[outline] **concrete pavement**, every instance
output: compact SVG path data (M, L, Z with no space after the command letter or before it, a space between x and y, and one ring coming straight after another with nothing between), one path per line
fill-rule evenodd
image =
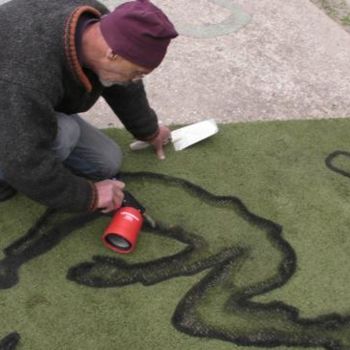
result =
M350 34L310 1L292 0L199 0L190 2L186 0L153 0L156 4L164 10L177 27L181 35L171 45L166 59L158 69L144 80L150 102L163 122L167 124L193 122L208 118L214 118L219 122L346 117L350 115ZM116 117L102 99L91 110L82 115L98 127L121 126ZM111 9L123 1L102 0Z
M145 80L149 101L165 124L193 122L208 118L214 118L219 122L346 117L350 115L350 35L345 30L311 2L296 0L271 0L267 1L255 0L199 0L195 2L162 0L153 0L157 5L163 9L175 24L181 34L170 47L167 57L161 66ZM118 125L115 117L102 100L84 116L100 127ZM104 1L109 8L114 8L114 1Z

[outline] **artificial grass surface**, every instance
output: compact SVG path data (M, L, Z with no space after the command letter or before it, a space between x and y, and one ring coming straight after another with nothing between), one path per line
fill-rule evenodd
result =
M331 338L333 345L350 346L350 258L349 214L350 210L350 178L329 169L324 161L335 150L350 151L350 119L334 120L276 122L223 125L216 136L183 151L175 153L169 146L166 161L158 161L149 149L135 153L128 151L129 136L122 130L106 130L108 134L117 140L125 151L124 172L153 172L172 176L164 179L126 175L127 188L142 202L164 230L142 232L135 253L119 256L103 247L100 237L110 218L99 218L64 236L61 241L52 243L52 249L37 256L31 256L29 252L39 248L34 239L14 245L14 241L25 235L46 209L19 195L0 205L0 244L1 248L0 287L4 288L8 272L3 261L22 261L21 267L17 262L19 279L6 289L0 289L0 339L16 330L22 338L16 349L199 349L224 350L238 348L240 344L255 344L261 347L277 345L282 349L289 345L296 349L306 346L324 346ZM253 299L258 305L278 301L296 308L291 311L278 305L269 309L242 308L238 300L260 289L261 294ZM228 197L224 201L186 190L174 178L185 179L214 195ZM39 234L45 248L45 241L53 241L47 230L71 216L54 214ZM344 153L332 159L332 164L346 173L350 171L350 158ZM184 260L156 260L177 254L187 247L188 242L195 244L192 252ZM289 314L298 310L300 319L317 319L317 324L303 324L289 320ZM319 316L337 312L338 318L332 317L325 324ZM280 231L285 250L271 238L271 232L278 238ZM186 242L175 240L178 226ZM95 255L112 258L94 262ZM238 200L250 211L245 213ZM293 253L284 261L286 252ZM180 310L176 317L172 319L175 310ZM91 269L84 270L84 261Z

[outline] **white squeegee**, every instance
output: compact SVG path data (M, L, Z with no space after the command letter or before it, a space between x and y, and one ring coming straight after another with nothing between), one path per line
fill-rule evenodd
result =
M216 123L214 119L210 119L203 121L199 122L171 131L171 140L173 144L175 151L179 151L184 149L194 144L215 134L219 131ZM135 141L130 144L130 148L133 150L139 150L148 147L149 143L141 141Z

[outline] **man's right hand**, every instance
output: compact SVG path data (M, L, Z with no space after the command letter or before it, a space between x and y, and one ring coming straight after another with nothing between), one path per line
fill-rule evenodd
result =
M111 180L107 179L107 180L100 181L95 183L98 198L97 207L99 210L100 208L103 213L107 213L118 209L121 205L124 198L123 188L126 186L123 182L116 180Z

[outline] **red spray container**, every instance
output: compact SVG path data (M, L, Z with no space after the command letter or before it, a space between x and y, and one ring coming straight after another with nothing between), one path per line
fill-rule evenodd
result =
M117 210L110 223L105 230L101 238L106 247L118 253L124 254L132 252L135 248L137 241L138 235L142 227L144 219L143 214L145 210L129 192L125 191L124 194L124 200L120 209Z

